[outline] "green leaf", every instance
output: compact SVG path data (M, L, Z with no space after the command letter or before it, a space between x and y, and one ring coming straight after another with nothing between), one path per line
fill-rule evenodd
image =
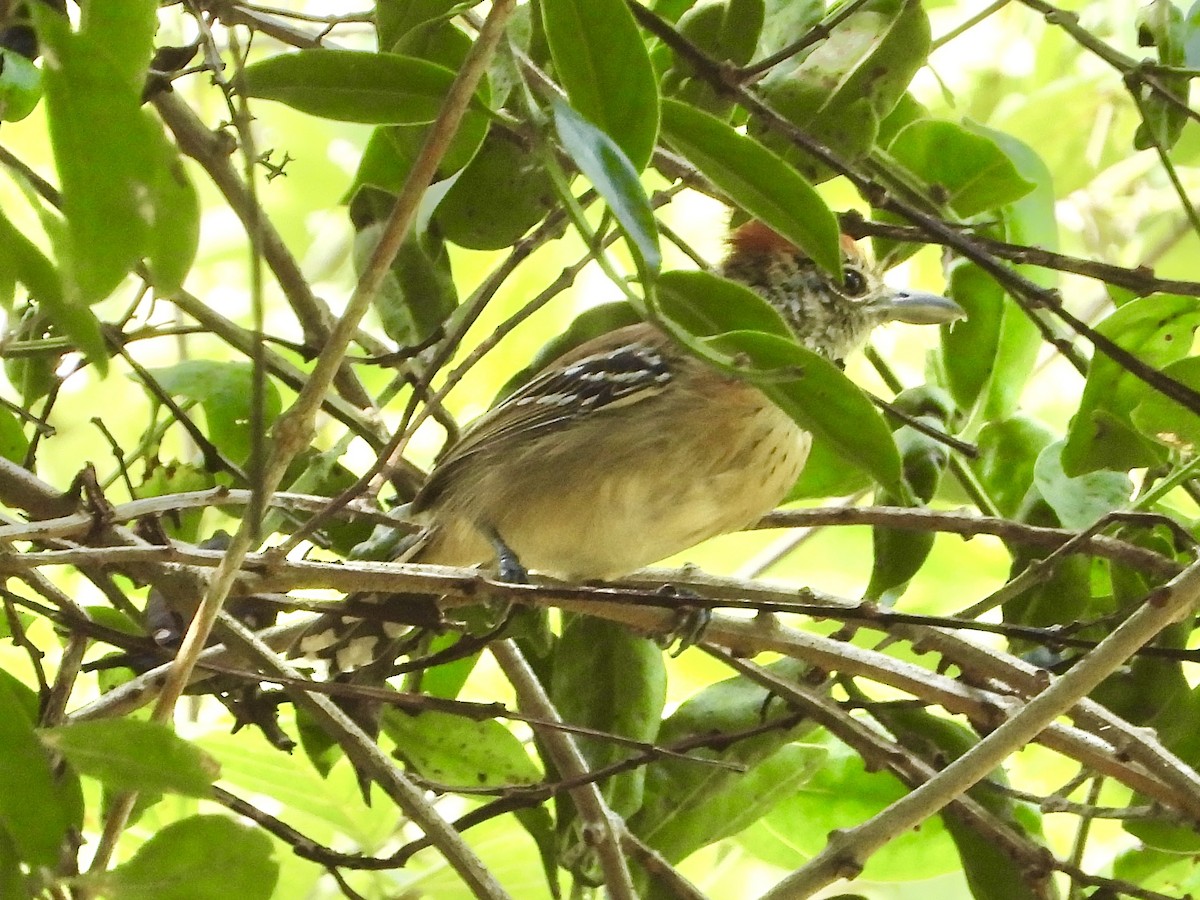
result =
M660 311L694 335L703 336L743 330L758 331L791 339L792 335L778 310L757 293L741 284L708 272L685 270L663 272L656 283L656 301Z
M78 778L71 773L54 774L49 756L37 739L34 729L37 701L36 694L7 672L0 668L0 830L8 835L20 858L30 866L54 868L58 865L68 830L81 826L83 807Z
M422 124L434 121L454 78L454 71L421 59L386 53L345 50L307 49L274 56L248 66L243 74L247 96L278 101L308 114L330 119L371 124Z
M728 358L746 361L745 377L754 383L817 440L825 441L849 463L864 470L888 491L901 498L909 497L909 491L903 480L900 457L891 433L882 417L868 398L833 362L778 335L741 331L702 340L706 349L719 352Z
M1004 289L994 279L975 264L963 258L955 258L947 270L947 295L965 309L966 319L944 327L942 332L941 363L946 376L946 384L958 405L967 410L973 408L992 378L997 376L996 355L1006 309Z
M20 465L24 460L29 447L29 442L15 414L6 407L0 407L0 457Z
M1008 419L987 422L980 431L977 442L980 454L973 467L988 493L1004 517L1015 518L1033 485L1035 463L1042 450L1055 440L1055 435L1041 423L1026 416L1015 416Z
M200 466L169 460L154 466L147 471L141 483L137 485L137 497L149 498L190 491L210 489L218 484L214 474ZM180 509L172 515L164 518L160 526L174 539L194 543L201 539L200 530L201 522L206 509Z
M1056 250L1059 245L1056 211L1057 199L1053 176L1043 159L1028 145L1009 134L967 121L966 126L972 131L989 137L1005 152L1021 176L1035 185L1032 191L1001 209L1005 239L1010 242ZM1014 303L1004 303L994 359L993 372L982 406L984 416L989 419L1005 418L1014 414L1019 407L1023 389L1034 368L1043 339L1034 321ZM1058 273L1046 268L1029 265L1016 265L1017 272L1042 287L1052 288L1058 285Z
M990 834L976 829L969 820L950 808L941 813L944 824L956 846L974 900L1042 900L1055 895L1037 887L1045 880L1028 872L995 842ZM959 723L932 715L924 710L885 706L880 720L903 744L925 759L956 759L978 743L977 735ZM1004 794L977 786L970 791L971 797L1004 823L1034 845L1044 846L1040 817L1033 806L1009 800ZM993 783L1004 785L1008 782L1003 770L995 770L989 778Z
M145 253L156 216L152 201L162 161L157 151L156 123L141 108L141 89L150 56L157 4L149 0L126 3L89 3L80 31L72 32L67 18L38 3L31 8L47 62L44 73L50 136L61 184L62 204L67 226L66 254L70 285L84 304L106 298Z
M753 856L785 869L798 868L824 848L831 832L859 825L908 793L910 789L891 774L883 771L867 772L861 758L836 742L828 741L828 761L804 784L739 836L738 845ZM956 850L939 816L924 821L921 826L898 836L868 859L861 877L873 881L924 880L959 868Z
M29 293L55 325L90 359L100 362L102 371L106 366L106 345L95 317L86 305L67 302L59 272L34 244L18 231L0 210L0 277L24 284Z
M0 121L19 121L31 113L36 107L42 96L42 72L33 62L12 49L0 47Z
M924 531L908 531L877 526L871 529L874 555L871 577L864 594L866 598L889 606L894 604L924 563L933 547L935 534ZM943 444L905 424L894 435L900 453L906 482L913 487L916 501L927 502L932 498L948 463L948 452ZM922 415L919 420L937 429L945 430L947 426L945 418ZM898 502L895 498L882 496L876 502L887 505Z
M870 487L872 479L864 470L856 466L847 466L838 450L823 440L814 439L800 476L785 498L784 503L802 499L825 498L847 496Z
M1158 62L1163 65L1181 67L1187 64L1188 51L1187 46L1189 24L1185 26L1183 12L1170 0L1152 0L1137 13L1138 41L1140 46L1154 46L1157 50ZM1177 143L1188 120L1187 112L1168 101L1146 85L1139 84L1134 87L1140 103L1143 120L1136 131L1133 142L1136 149L1143 150L1158 146L1167 151ZM1160 83L1185 106L1189 103L1190 75L1159 74Z
M435 711L427 711L413 715L390 707L383 715L382 729L396 744L395 754L424 778L449 786L486 787L537 783L544 777L520 741L498 721L490 720L474 721L463 716Z
M273 844L266 834L221 815L198 815L169 824L144 843L129 861L108 872L83 879L106 895L123 900L227 900L234 884L238 900L268 900L274 891L280 867L273 857Z
M478 4L457 0L378 0L375 4L375 18L380 47L391 49L400 38L413 29L427 22L446 18L459 8L468 8Z
M22 898L33 896L33 892L25 883L25 879L22 873L18 848L4 828L0 825L0 897Z
M643 39L624 0L542 0L541 7L546 36L557 73L574 109L608 135L622 149L635 171L640 172L650 159L658 132L659 104L657 82Z
M39 734L44 744L64 756L77 772L96 778L110 788L154 793L169 792L203 798L211 795L211 787L219 772L219 765L214 759L163 724L124 718L87 721L41 730Z
M1006 205L1028 194L1036 186L1019 174L1012 162L996 143L984 135L976 134L953 122L919 118L900 131L888 147L889 155L928 184L932 195L946 204L960 217L967 217Z
M858 160L874 146L881 122L904 93L917 70L924 64L929 50L930 34L928 19L919 0L870 0L830 31L829 37L801 59L794 59L773 68L760 85L763 97L773 108L836 152L849 163ZM763 142L797 165L814 182L833 175L784 138L763 131ZM751 129L757 134L759 126L751 121Z
M1042 496L1054 511L1062 525L1069 529L1084 529L1090 527L1106 514L1126 507L1133 490L1132 481L1121 472L1099 471L1091 472L1072 478L1064 472L1061 459L1065 442L1059 441L1045 448L1038 457L1034 469L1034 482Z
M1142 434L1173 448L1192 454L1200 447L1200 416L1158 392L1147 388L1143 397L1132 410L1131 417L1133 423ZM1189 357L1164 367L1163 374L1195 390L1200 390L1200 357Z
M1079 408L1071 423L1062 457L1063 468L1068 475L1076 475L1099 468L1122 470L1158 463L1164 456L1160 446L1136 432L1129 414L1146 396L1146 387L1120 364L1097 351L1091 363ZM1191 346L1193 332L1200 324L1200 299L1176 295L1158 294L1130 302L1118 309L1097 325L1096 330L1149 365L1159 369L1184 357Z
M433 20L418 25L399 39L390 49L393 54L424 60L454 72L462 68L474 43L465 32L449 21ZM448 178L468 164L479 149L490 128L490 120L476 111L468 110L438 165L436 179L441 180ZM419 155L429 135L431 125L392 125L387 128L387 135L404 161L403 172L405 176ZM490 87L486 74L477 88L477 97L482 100L490 100Z
M549 695L565 722L652 743L657 737L666 696L666 672L661 649L647 638L632 634L625 626L586 616L572 616L566 625L555 649ZM631 816L641 805L646 770L640 768L613 776L602 787L611 809L622 816ZM579 748L592 770L629 757L629 748L596 738L576 737Z
M158 295L169 297L180 289L195 259L200 237L200 204L198 195L178 154L158 128L151 131L156 140L161 160L155 171L155 179L150 186L155 217L145 252L147 267Z
M646 270L657 272L661 265L657 228L653 211L636 169L620 147L607 135L564 102L556 101L554 105L555 126L564 149L605 200L629 241L631 248Z
M832 212L810 184L778 156L751 137L739 133L726 123L708 114L669 100L663 102L663 128L668 141L736 204L794 243L827 271L841 275L842 263L838 224Z
M402 347L416 346L432 336L458 305L458 297L444 241L432 232L413 227L401 245L373 301L385 333ZM375 222L362 228L354 238L354 268L360 275L365 270L385 226L385 222Z
M744 677L738 676L712 684L686 700L663 722L657 743L668 746L706 736L718 738L713 747L698 746L689 753L700 762L671 759L656 760L647 769L644 806L630 822L633 832L674 861L699 847L740 830L748 823L741 815L751 807L760 815L789 790L802 783L825 754L824 749L807 746L787 747L816 727L805 720L792 727L779 727L729 743L719 742L720 734L738 733L784 719L792 714L783 704L771 703L769 691ZM768 666L774 675L787 680L801 677L803 665L787 659ZM745 771L703 764L704 758L742 765ZM773 792L767 787L773 778L777 784ZM739 808L737 798L741 795L746 802Z
M510 247L542 219L552 207L556 199L551 178L539 159L509 135L493 132L439 203L434 215L445 237L452 242L466 248L490 250Z
M764 761L729 781L722 790L708 790L702 799L667 819L654 829L652 846L670 862L681 860L696 850L742 831L755 823L786 797L790 796L810 779L826 758L827 752L824 747L791 744L782 747Z
M248 433L254 392L254 373L252 364L209 360L189 360L167 367L148 371L168 393L198 401L205 412L209 440L239 464L249 458L253 437ZM263 428L267 427L278 417L282 404L277 388L268 380L263 387L264 395Z
M756 51L766 12L763 0L727 0L727 2L705 2L692 7L678 20L677 31L712 60L727 61L738 66L748 64ZM726 118L733 106L733 100L726 94L722 94L696 72L687 60L676 56L663 44L654 51L654 63L666 70L662 80L662 91L692 108L703 109Z

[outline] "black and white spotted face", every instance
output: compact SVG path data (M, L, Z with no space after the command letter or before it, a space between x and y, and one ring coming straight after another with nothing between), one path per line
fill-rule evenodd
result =
M756 246L747 252L736 247L721 267L722 274L753 289L779 310L798 341L809 349L839 361L864 341L875 326L891 321L930 324L950 322L964 315L962 309L945 297L921 292L897 290L884 283L870 264L849 242L844 244L842 284L781 238L778 244L768 247Z

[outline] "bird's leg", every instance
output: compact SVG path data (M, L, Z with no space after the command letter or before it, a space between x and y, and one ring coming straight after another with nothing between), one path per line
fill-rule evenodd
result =
M495 528L491 526L485 526L481 530L491 545L496 555L498 574L502 581L513 584L528 584L528 573L513 550L507 544Z
M712 610L705 606L693 606L686 603L687 599L699 599L698 595L674 585L666 584L657 589L659 594L668 597L677 598L686 602L675 608L675 620L670 630L655 639L659 646L666 649L677 643L678 645L671 655L676 656L700 641L712 618Z

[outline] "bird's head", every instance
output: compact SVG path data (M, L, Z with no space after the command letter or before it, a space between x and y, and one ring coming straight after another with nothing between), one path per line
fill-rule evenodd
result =
M722 275L751 287L778 309L800 343L832 359L840 359L865 340L872 329L883 323L897 321L918 324L942 324L966 317L963 309L948 298L930 293L897 289L885 284L851 239L843 237L843 281L840 285L793 244L759 221L751 221L735 229L729 237L729 251L721 267Z

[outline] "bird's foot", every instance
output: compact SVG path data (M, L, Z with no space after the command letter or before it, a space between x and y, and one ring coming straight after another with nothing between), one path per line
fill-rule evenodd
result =
M501 581L512 584L527 584L529 580L528 572L522 564L516 554L507 544L494 528L488 528L485 533L496 555L497 567L497 574Z
M679 599L683 601L675 610L675 619L669 631L655 638L656 643L664 650L674 649L670 651L672 656L677 656L687 649L700 641L712 618L712 610L705 606L696 606L685 603L690 599L700 599L698 595L672 585L664 585L657 591L661 595Z

